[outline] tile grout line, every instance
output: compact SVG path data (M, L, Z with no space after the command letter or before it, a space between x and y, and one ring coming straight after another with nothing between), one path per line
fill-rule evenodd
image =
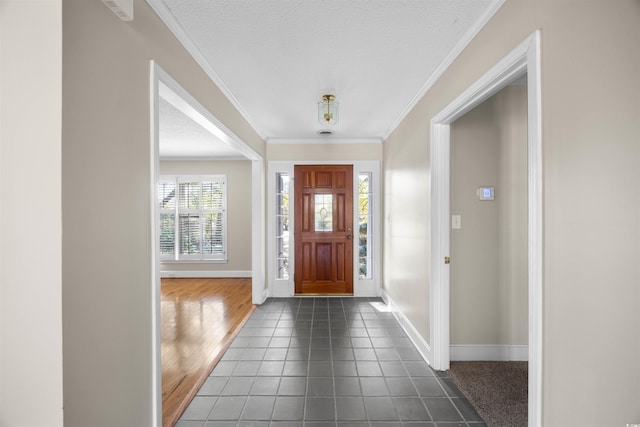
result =
M257 370L252 376L252 383L246 395L240 396L245 398L239 416L235 421L236 427L248 427L252 424L257 427L261 424L269 424L279 422L285 427L288 422L293 427L297 425L310 426L314 424L326 423L328 421L320 420L307 420L308 410L306 402L309 395L309 380L312 366L311 366L313 350L316 345L318 349L327 350L327 356L320 356L317 361L319 363L327 361L330 368L333 405L333 413L332 420L327 424L332 424L337 427L341 422L348 423L361 423L363 427L371 427L374 422L378 423L392 422L380 420L379 421L371 420L369 414L366 409L364 392L362 388L361 379L369 377L368 376L362 377L358 369L358 360L355 356L355 350L359 348L370 349L372 354L365 357L375 356L375 365L379 371L380 378L384 381L385 387L389 387L388 383L391 378L395 378L394 373L395 367L391 365L387 366L389 376L383 369L383 362L388 362L392 364L397 359L400 363L398 367L402 366L404 370L400 376L407 379L406 383L410 384L425 410L430 423L440 422L435 420L433 415L427 404L430 395L422 396L416 384L417 379L422 375L427 379L435 380L440 392L444 392L443 396L450 406L445 412L440 411L443 415L455 413L460 420L455 422L468 427L483 425L481 420L474 419L467 419L460 408L453 401L464 402L464 396L456 394L454 389L448 392L448 385L445 389L444 377L438 375L431 369L431 375L426 375L420 371L414 370L422 367L418 364L424 360L414 360L410 352L400 352L399 350L405 347L396 347L404 345L401 337L394 339L398 333L393 330L398 324L391 325L387 320L385 316L380 317L376 312L376 316L369 315L369 310L360 311L365 308L363 305L367 300L362 300L363 304L356 303L349 310L350 315L348 321L345 300L341 299L335 304L323 299L314 299L311 304L303 304L301 299L294 303L290 300L283 301L281 305L274 305L270 307L266 304L265 313L262 313L262 318L271 320L276 315L275 326L270 326L271 332L269 340L265 345L265 351L258 360ZM282 384L282 380L285 376L284 367L288 361L289 352L292 348L293 334L296 329L296 320L300 319L305 322L309 321L309 336L297 336L302 339L303 344L308 338L308 345L306 355L306 376L299 378L304 378L305 383L303 396L301 397L303 405L301 419L298 423L293 420L279 420L274 419L276 408L276 403L279 397L284 395L280 394ZM334 347L334 338L338 338L333 334L337 329L332 328L338 324L342 325L344 321L345 334L348 339L348 343L345 341L344 345L349 344L348 348L352 356L345 361L344 369L348 369L342 374L347 374L351 373L347 362L352 360L353 366L355 370L353 378L355 378L359 394L352 396L360 399L364 413L362 419L352 420L339 420L337 400L338 402L337 389L336 362L334 351L337 347ZM282 370L279 375L276 375L278 382L275 392L271 391L267 394L254 395L253 390L261 371L266 376L268 370L262 371L264 363L271 361L281 361L282 365ZM201 424L196 420L193 424L199 424L203 427L209 421L213 423L226 422L223 420L212 420L210 417L217 402L223 397L222 392L228 385L233 377L244 376L242 372L238 370L238 375L233 374L247 352L254 347L251 347L249 336L259 331L251 331L246 337L249 337L249 341L243 340L244 347L237 347L242 349L241 354L233 357L229 362L233 361L234 365L230 373L218 375L227 377L225 382L221 390L215 397L205 419ZM243 415L249 405L249 399L253 396L272 397L273 403L269 409L269 415L264 421L256 420L246 420L242 419ZM275 358L266 360L267 354L272 344L277 345L285 344L284 341L271 342L275 338L280 338L284 336L276 335L276 330L283 319L288 319L287 315L291 316L292 324L284 352L278 355L281 359ZM390 409L393 409L393 424L397 423L398 426L411 427L410 424L416 424L419 420L403 420L396 406L396 402L413 396L394 395L392 390L388 388L387 395L391 404ZM354 343L351 334L353 328L359 327L361 324L364 330L369 346L367 347L353 347ZM389 342L381 339L374 343L371 333L377 328L382 329L376 332L376 337L382 332L385 338L389 338ZM379 356L379 351L387 349L393 350L393 356L389 353L390 359L381 360ZM411 367L415 372L411 374L406 365L413 362L417 364ZM325 337L325 332L316 328L324 328L325 322L328 330ZM355 341L360 345L364 345L367 343L363 340L361 341ZM306 312L311 311L309 320L306 317ZM326 311L326 319L319 316ZM313 344L313 338L322 340ZM327 374L326 370L322 369L319 373ZM302 318L297 317L304 312L305 316ZM366 372L369 374L377 374L377 372ZM262 331L261 336L267 333L267 331ZM350 416L359 418L358 414ZM305 329L306 324L301 327ZM212 398L215 394L211 392ZM299 377L299 375L294 375L294 377ZM274 313L269 314L270 310ZM361 336L358 332L357 337ZM351 396L346 394L344 397ZM295 317L292 315L295 311ZM259 357L255 355L250 357ZM430 396L434 398L439 396ZM338 318L342 315L342 319ZM294 396L300 396L296 394Z

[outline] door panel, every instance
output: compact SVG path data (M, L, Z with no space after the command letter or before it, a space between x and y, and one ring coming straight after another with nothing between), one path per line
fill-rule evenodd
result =
M294 208L295 222L295 273L294 277L296 294L353 294L353 165L295 165L295 204Z

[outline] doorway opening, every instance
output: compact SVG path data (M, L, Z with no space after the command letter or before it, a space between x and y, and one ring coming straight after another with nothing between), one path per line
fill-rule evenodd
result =
M514 425L523 426L527 424L528 309L527 256L527 89L526 74L451 124L451 167L450 204L452 220L450 234L451 253L450 276L450 375L488 423L505 420Z
M295 168L318 165L342 167L347 166L352 167L351 187L353 212L351 216L352 232L350 240L346 238L347 234L343 233L343 240L351 241L352 261L352 295L356 297L376 297L381 295L381 246L377 240L381 233L381 174L379 161L355 161L270 161L268 167L268 214L267 243L269 249L267 255L267 273L270 297L292 297L297 293L294 282L296 271L295 255L298 245L294 237L297 221L296 216L293 211L298 199L294 190ZM318 216L322 213L319 207ZM315 214L311 222L315 221Z
M450 366L450 259L450 127L452 123L514 81L526 74L527 84L527 201L528 210L527 233L528 334L528 426L539 426L541 422L541 399L542 293L542 185L540 61L540 33L536 32L525 40L481 78L432 119L431 124L432 199L431 296L431 365L438 370L448 370Z
M153 396L153 413L154 425L158 426L162 425L162 409L161 304L161 272L160 205L158 198L158 186L162 169L160 161L161 155L160 133L161 125L161 105L169 106L183 117L194 122L213 136L220 148L235 152L238 157L250 163L247 174L250 174L250 226L251 232L250 245L251 285L252 303L259 304L265 300L266 296L264 280L264 190L264 162L261 156L239 138L218 120L178 83L153 61L150 61L150 117L151 121L150 160L151 186L150 190L151 214L150 222L151 248L151 277L152 315L151 324ZM192 157L199 158L198 153Z

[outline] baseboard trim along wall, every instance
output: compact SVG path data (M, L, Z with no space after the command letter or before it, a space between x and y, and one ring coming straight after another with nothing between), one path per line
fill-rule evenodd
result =
M399 308L397 304L391 299L384 289L382 289L382 298L389 307L401 326L407 334L410 340L412 341L423 358L431 367L432 365L433 355L430 346L418 332L414 326Z
M160 277L163 278L252 278L252 271L210 271L191 271L169 270L164 271L160 271Z
M528 361L528 345L450 345L450 361Z

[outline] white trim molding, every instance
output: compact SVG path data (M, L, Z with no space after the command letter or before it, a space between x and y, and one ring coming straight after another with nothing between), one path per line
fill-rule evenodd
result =
M384 141L380 138L353 138L349 139L328 137L326 138L311 138L303 139L305 138L297 139L291 138L287 139L283 138L270 138L266 140L267 144L281 145L294 144L322 145L333 144L343 145L346 144L376 144L381 145Z
M252 270L241 271L243 270L234 271L228 270L227 271L205 270L200 271L196 270L185 271L179 270L165 270L160 272L161 278L252 278Z
M388 305L390 310L398 321L400 325L407 334L410 340L411 340L422 357L430 366L432 365L433 357L432 349L409 320L400 309L398 305L394 302L384 289L382 291L382 300Z
M265 184L266 176L264 160L260 157L259 159L252 159L252 172L251 205L252 211L251 215L252 221L251 231L252 235L252 246L251 251L252 261L252 304L262 304L267 298L265 263L266 251L265 229L266 225L265 194Z
M527 345L450 345L450 357L451 361L528 361L529 349Z
M159 224L159 210L155 197L151 196L149 198L151 216L150 221L151 266L151 308L152 312L151 325L152 355L151 365L152 373L152 427L159 427L162 423L162 375L161 352L161 326L160 257ZM159 95L161 80L166 74L155 62L150 61L150 113L151 117L150 124L150 182L149 195L156 195L160 172L159 145Z

